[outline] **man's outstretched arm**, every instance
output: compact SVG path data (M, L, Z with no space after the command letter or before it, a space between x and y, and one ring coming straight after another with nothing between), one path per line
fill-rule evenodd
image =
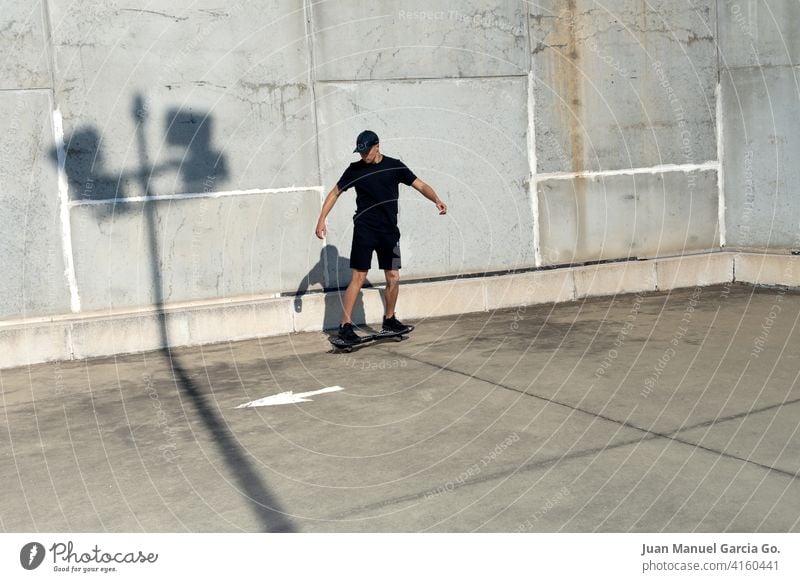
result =
M338 198L341 193L337 183L327 195L323 203L322 209L316 225L315 232L316 236L320 239L323 239L327 233L327 228L325 222L328 215L338 199Z
M418 178L410 185L428 199L435 203L440 215L446 214L447 210L447 205L440 199L431 186L430 186Z

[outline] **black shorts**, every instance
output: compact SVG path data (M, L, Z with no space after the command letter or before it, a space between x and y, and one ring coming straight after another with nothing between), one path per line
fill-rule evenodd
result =
M400 237L399 231L387 232L376 230L368 227L356 226L354 231L350 259L350 268L358 270L370 270L373 251L377 253L379 268L383 270L399 270L401 266L401 261L399 241Z

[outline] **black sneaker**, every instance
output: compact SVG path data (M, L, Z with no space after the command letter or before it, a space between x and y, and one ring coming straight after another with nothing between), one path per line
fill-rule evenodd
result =
M406 325L401 322L394 316L388 318L384 317L383 322L382 331L386 333L404 333L409 331L410 327Z
M354 326L350 323L346 323L339 326L338 337L345 342L351 343L360 341L360 336L357 335L354 330Z

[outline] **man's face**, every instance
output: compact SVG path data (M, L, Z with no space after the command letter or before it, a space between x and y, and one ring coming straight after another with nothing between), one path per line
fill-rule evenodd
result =
M368 152L360 154L362 161L368 164L372 164L376 163L379 157L379 150L380 144L375 144Z

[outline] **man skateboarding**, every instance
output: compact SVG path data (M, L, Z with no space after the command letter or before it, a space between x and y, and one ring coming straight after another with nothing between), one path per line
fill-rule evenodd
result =
M367 129L358 135L354 153L359 153L362 160L351 163L325 198L315 230L316 237L323 239L327 232L325 221L341 193L352 187L356 190L356 212L354 216L354 228L350 262L352 277L343 297L343 312L338 335L344 342L353 343L360 341L352 323L352 310L371 266L373 251L378 255L378 267L384 271L386 280L385 307L382 330L388 333L403 333L411 329L397 319L395 311L399 290L400 248L399 244L400 234L397 224L399 183L411 186L436 205L440 215L446 214L447 208L430 186L421 180L401 161L381 154L378 135Z

